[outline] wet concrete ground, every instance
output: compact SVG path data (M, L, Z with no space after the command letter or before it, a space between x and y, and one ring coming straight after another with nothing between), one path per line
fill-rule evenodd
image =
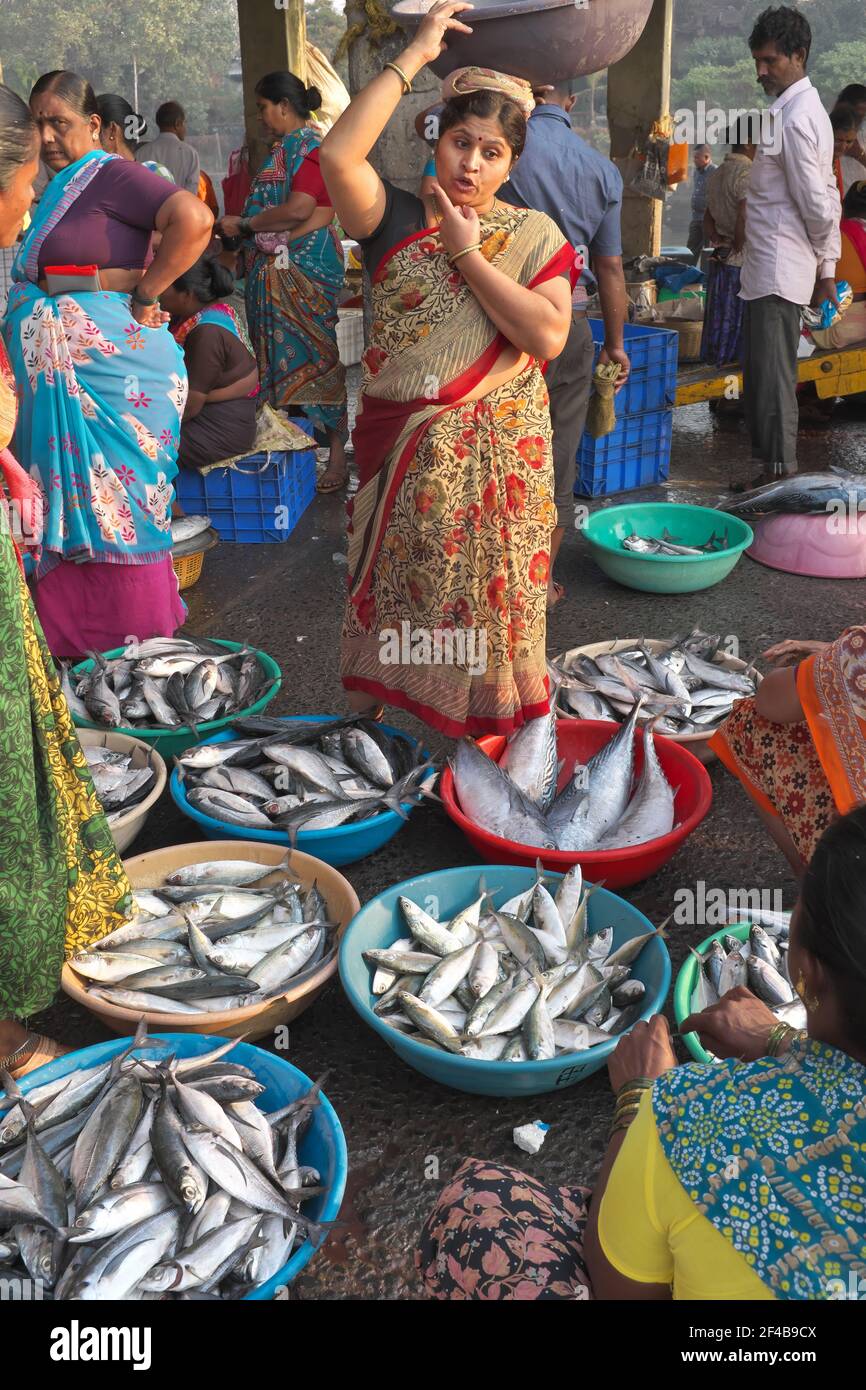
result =
M345 1129L352 1169L339 1229L293 1287L299 1298L391 1299L418 1296L412 1256L423 1217L464 1155L525 1167L543 1181L591 1184L605 1146L613 1104L605 1071L562 1093L515 1102L470 1096L442 1088L408 1069L353 1012L335 980L312 1009L292 1025L290 1060L313 1077L329 1070L327 1090ZM336 660L346 568L334 558L345 550L343 500L316 498L288 542L279 546L220 546L206 558L203 580L188 593L191 632L251 642L273 654L284 671L283 686L269 713L335 713L344 710ZM790 637L830 639L866 614L865 585L798 578L761 567L745 557L721 587L672 599L623 590L599 573L577 532L566 537L558 573L568 593L551 618L547 648L551 655L584 642L628 636L667 636L695 625L738 637L742 656L752 658L773 642ZM672 911L676 891L702 880L709 888L782 888L786 908L794 905L794 880L737 785L716 762L711 769L714 799L710 814L668 866L655 877L625 893L656 924ZM713 505L725 495L728 481L751 477L748 443L739 426L719 428L704 405L676 411L670 484L640 496ZM394 883L421 872L476 862L473 850L439 808L427 806L414 813L408 826L378 855L343 870L363 902ZM804 471L835 463L866 472L866 432L856 415L839 413L830 429L801 435L800 466ZM134 847L135 853L201 838L166 795ZM108 1036L91 1016L62 1001L39 1020L57 1036L80 1047ZM512 1128L538 1117L551 1125L544 1149L532 1159L512 1144ZM706 928L673 926L667 938L675 974ZM448 743L398 711L391 722L423 736L440 756Z

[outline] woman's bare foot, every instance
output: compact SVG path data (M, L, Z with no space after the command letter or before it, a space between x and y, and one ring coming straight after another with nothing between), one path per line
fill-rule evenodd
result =
M565 596L565 589L563 585L551 579L548 586L547 603L547 612L552 611L556 606Z
M337 491L344 487L348 480L348 467L344 444L335 431L329 431L329 438L330 454L328 466L317 482L317 492L326 493Z

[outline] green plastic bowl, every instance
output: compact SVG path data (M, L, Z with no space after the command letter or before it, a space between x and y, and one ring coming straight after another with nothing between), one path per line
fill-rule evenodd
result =
M692 1012L691 999L697 983L698 960L690 953L677 975L674 992L674 1012L678 1028ZM702 955L709 949L713 941L730 935L744 942L748 939L751 923L744 922L724 926L705 939L696 949ZM717 1060L702 1047L697 1033L691 1032L683 1035L683 1041L688 1050L696 1061L710 1063Z
M264 651L250 647L249 650L255 653L265 674L272 681L264 693L252 706L217 720L205 722L197 726L198 741L204 741L214 734L231 727L237 720L261 713L278 692L281 686L282 674L277 662ZM148 744L165 758L170 758L183 752L197 741L196 733L187 726L169 730L159 730L155 728L118 726L109 731L127 735ZM105 732L106 726L72 716L77 727L95 729ZM227 650L240 651L246 645L221 639L212 639ZM73 674L90 671L94 660L88 659L72 668ZM102 654L108 660L121 657L124 647L108 650Z
M710 508L670 503L634 503L601 509L591 514L583 531L594 559L605 574L624 586L644 592L671 594L689 593L713 587L728 575L755 538L750 526L738 517ZM725 551L697 556L642 555L622 549L622 541L633 532L646 537L661 537L664 527L684 545L704 544L712 532L728 529L730 545Z

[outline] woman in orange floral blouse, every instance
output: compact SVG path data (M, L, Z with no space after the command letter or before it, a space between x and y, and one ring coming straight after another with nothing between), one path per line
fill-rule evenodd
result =
M763 654L779 669L766 676L754 698L739 702L710 745L752 798L768 830L798 875L802 875L823 832L835 818L866 802L866 626L849 629L834 642L784 641Z
M546 215L499 202L495 195L521 153L533 100L529 83L474 67L453 73L444 86L436 152L438 225L428 226L421 200L381 180L366 158L414 76L440 53L448 30L468 31L456 16L472 6L446 0L433 6L409 47L356 97L321 145L321 167L340 222L361 245L372 282L373 320L361 408L353 437L361 481L352 512L349 547L349 599L343 635L342 681L358 709L383 702L403 707L450 736L510 731L548 711L545 629L550 537L555 522L549 408L541 367L563 350L570 321L570 280L578 271L573 250Z

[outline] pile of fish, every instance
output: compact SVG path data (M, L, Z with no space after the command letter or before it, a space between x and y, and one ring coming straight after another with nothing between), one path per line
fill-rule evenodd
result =
M784 514L831 514L841 509L853 508L859 513L866 509L866 475L831 469L825 472L796 474L734 497L723 504L721 510L737 515L746 516L777 513Z
M216 860L186 865L170 873L161 887L134 891L135 915L95 945L72 956L67 963L85 983L89 996L139 1012L191 1015L254 1006L298 986L335 956L337 925L328 919L327 904L315 884L306 890L281 866L271 869L248 860Z
M91 670L74 673L64 666L62 670L63 690L73 716L108 727L175 728L196 726L250 708L272 683L254 651L246 648L233 653L217 642L202 638L155 638L128 645L119 658L107 659L100 653L88 653L94 662Z
M745 986L768 1006L779 1019L798 1029L805 1029L807 1020L806 1008L793 989L788 967L788 953L790 913L761 913L752 915L748 938L743 942L730 933L721 940L715 939L703 956L692 948L692 953L701 962L691 1001L692 1012L698 1012L716 1003L732 989ZM761 922L753 920L755 915L760 916Z
M556 688L556 705L564 717L621 722L641 699L644 718L656 718L656 732L669 735L710 734L728 717L736 700L756 694L757 682L754 670L732 671L721 664L724 658L718 654L722 637L695 630L664 643L655 653L644 640L630 648L591 657L584 653L561 656L548 663L552 686Z
M133 765L133 753L114 750L102 746L87 745L82 748L87 760L97 794L107 815L108 825L113 825L123 815L135 806L141 803L151 791L156 780L156 774L150 766L141 767Z
M319 1172L300 1163L297 1148L319 1100L319 1085L291 1104L268 1114L256 1105L265 1088L249 1068L226 1059L237 1039L201 1056L178 1059L165 1043L142 1044L142 1033L112 1059L22 1092L5 1072L6 1096L0 1099L0 1274L7 1289L28 1278L55 1300L100 1300L241 1298L284 1268L296 1243L320 1240L325 1231L301 1213L300 1205L323 1193Z
M624 1032L642 1015L645 991L643 982L629 975L646 943L665 929L640 935L613 949L613 927L589 933L588 902L595 888L584 889L580 866L575 866L561 881L554 896L546 889L540 865L535 886L495 909L482 879L478 898L446 922L437 921L409 898L398 899L407 934L385 949L368 950L364 955L372 971L373 1012L390 1026L424 1044L475 1060L536 1061L585 1050Z
M200 515L185 515L174 518L171 523L171 533L173 546L184 544L210 528L211 520L208 516Z
M465 816L489 833L522 845L574 853L620 849L640 845L668 834L674 828L674 793L658 760L651 722L645 725L643 737L644 766L635 783L634 733L642 706L639 699L624 725L585 765L576 764L562 792L556 793L559 770L555 711L528 723L510 737L498 765L471 738L463 738L451 763L458 802Z
M380 725L358 716L335 720L286 721L257 717L237 721L233 730L242 736L235 740L197 746L175 759L190 805L212 818L242 827L287 832L293 841L299 830L318 831L364 820L390 809L405 818L403 803L414 804L430 793L418 784L430 775L433 763L422 761L418 745L387 733Z
M674 557L718 554L729 549L729 531L726 527L722 535L717 535L715 529L706 542L698 546L687 545L664 529L661 538L640 535L633 532L622 540L622 548L633 553Z

